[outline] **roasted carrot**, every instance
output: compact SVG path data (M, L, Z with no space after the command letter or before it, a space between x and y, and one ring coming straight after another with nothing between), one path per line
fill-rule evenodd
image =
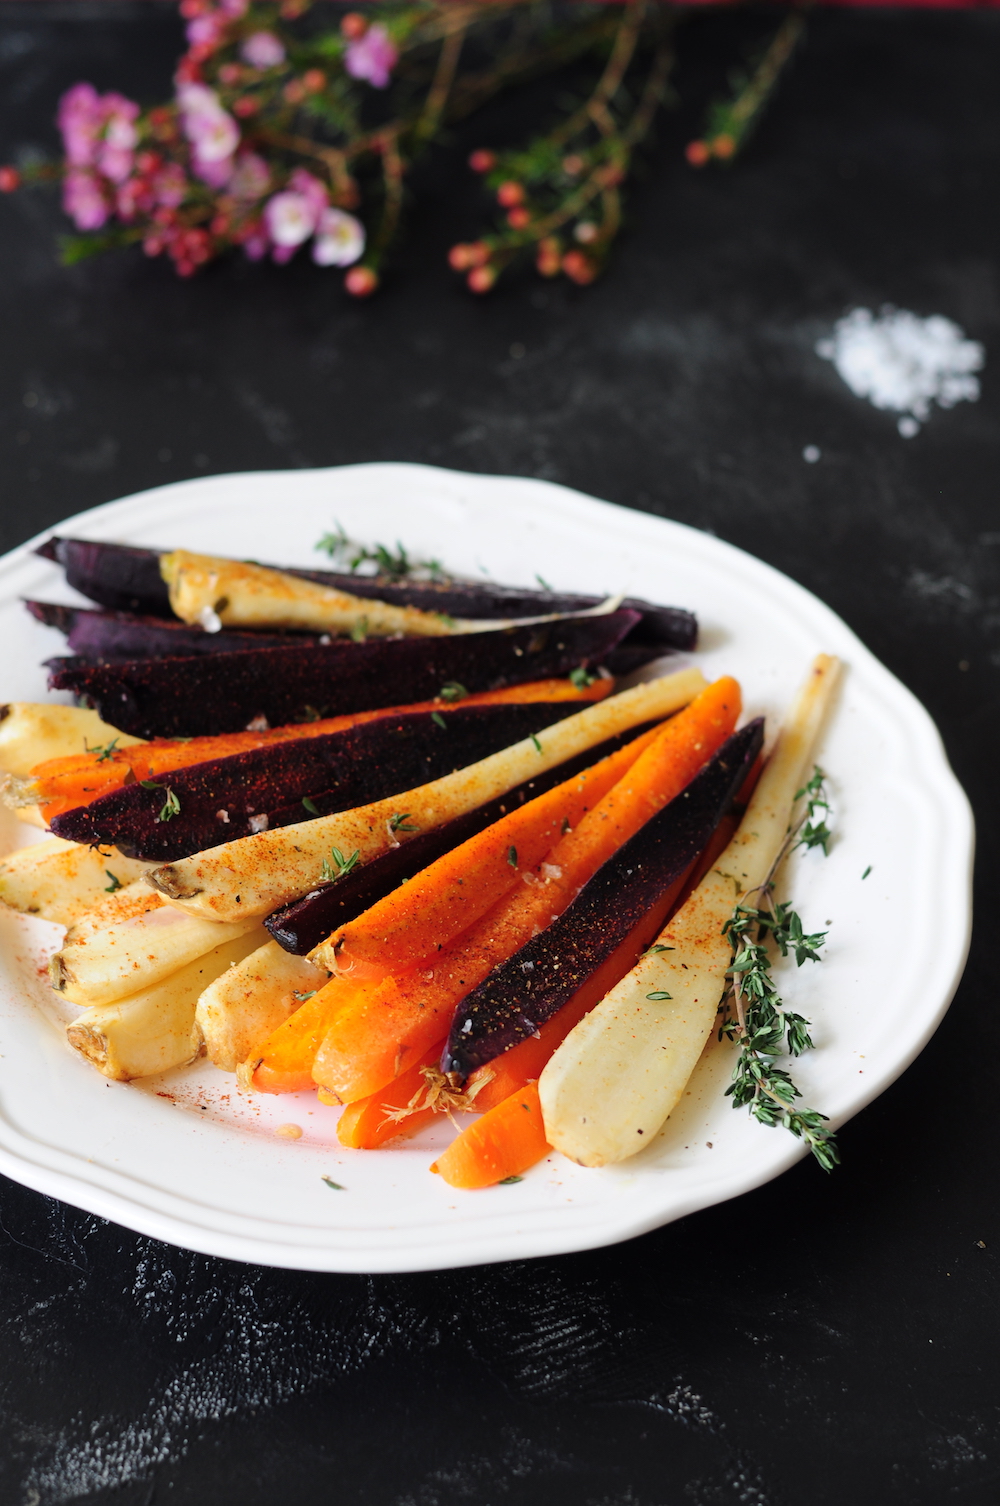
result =
M424 1072L434 1072L440 1052L440 1045L436 1045L416 1064L379 1092L345 1107L337 1124L338 1140L349 1148L374 1149L400 1136L410 1136L440 1118L440 1112L433 1106L434 1096Z
M332 979L272 1033L249 1061L242 1064L238 1071L241 1084L268 1093L294 1092L315 1086L311 1075L312 1063L337 1011L354 994L353 986L341 979Z
M658 730L629 771L551 851L530 884L518 885L450 944L408 973L360 986L352 999L338 1012L316 1056L313 1078L346 1103L375 1093L414 1063L447 1030L456 1005L491 972L566 909L582 886L614 850L682 790L727 737L739 713L740 697L737 682L725 678L708 687L688 708Z
M48 821L64 812L84 806L129 782L153 778L180 768L290 740L310 738L343 731L370 721L403 714L480 705L570 700L585 703L601 700L613 689L613 680L596 679L591 686L579 688L568 680L553 679L464 696L456 700L431 701L364 712L276 728L199 737L184 741L164 740L50 760L33 768L30 778L31 792Z
M512 1094L465 1128L457 1138L431 1166L431 1171L440 1175L452 1186L463 1189L484 1188L520 1175L543 1158L551 1148L546 1140L537 1085L532 1082Z
M603 799L660 733L655 727L604 759L515 810L451 850L340 929L310 955L324 966L358 980L374 981L405 972L432 956L478 920L526 874L530 875L566 830L574 826Z

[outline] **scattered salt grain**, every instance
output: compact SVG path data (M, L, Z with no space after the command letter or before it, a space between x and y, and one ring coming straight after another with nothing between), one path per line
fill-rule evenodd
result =
M902 437L914 437L929 416L932 401L947 409L962 401L977 401L981 387L975 374L985 363L983 344L966 338L963 329L940 314L924 318L908 311L885 306L877 318L869 309L857 308L836 322L832 338L817 342L816 353L833 362L839 375L856 396L867 398L875 407L902 414L897 426Z

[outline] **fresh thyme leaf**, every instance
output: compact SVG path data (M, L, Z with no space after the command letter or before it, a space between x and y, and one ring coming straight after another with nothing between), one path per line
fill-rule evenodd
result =
M408 824L409 813L404 813L400 814L393 814L389 819L388 823L390 831L394 833L399 831L410 832L415 832L420 830L419 826L412 824Z
M869 864L864 871L861 876L862 880L865 880L870 874L872 870L872 865Z
M463 685L458 682L453 681L445 684L441 689L440 694L440 698L446 701L451 702L459 701L467 697L470 693Z
M444 580L446 576L439 561L432 559L425 561L412 560L401 543L397 541L395 552L380 543L369 548L351 539L340 523L336 523L334 530L323 535L314 547L325 553L334 561L346 566L353 575L364 565L374 565L378 574L393 581L420 576L436 581Z
M309 796L302 797L301 803L307 812L314 816L320 816L318 808Z
M166 787L154 780L144 780L139 782L142 788L152 790L165 790L165 799L164 803L155 819L157 823L167 822L180 813L181 807L178 799L170 787Z
M450 629L456 627L455 618L444 612L438 612L437 615L444 626Z
M123 887L121 881L111 871L106 869L105 874L111 880L110 885L106 887L104 892L111 894L116 892Z
M314 997L318 990L308 991L304 992L293 990L293 997L301 1003L303 1003Z
M537 571L535 574L535 578L542 590L549 592L553 592L553 588Z
M351 626L350 636L352 640L357 643L364 643L368 636L369 620L367 616L362 616Z
M647 1000L656 1001L664 1001L672 999L672 995L665 991L655 991L646 995Z
M320 1178L327 1186L333 1190L343 1191L347 1189L342 1185L325 1175Z
M650 955L674 950L677 948L662 944L655 944L647 948L645 955Z
M518 865L518 856L516 847L512 844L508 849L508 861L509 865L516 869Z
M324 859L321 866L320 882L333 882L349 874L358 864L360 860L360 851L356 849L350 857L346 857L337 846L332 846L331 851L331 860Z
M431 719L437 726L443 730L447 730L447 724L445 718L437 711L431 713Z
M523 1177L516 1175L512 1175L498 1181L497 1185L501 1186L506 1185L512 1185L523 1181Z
M535 747L536 751L540 754L543 752L542 745L539 739L535 734L531 734L530 737Z
M116 751L119 738L116 737L103 746L99 745L92 747L88 747L86 740L84 740L85 750L88 753L97 755L97 761L102 762L111 759Z
M786 1052L794 1059L813 1046L807 1019L784 1008L772 975L769 939L783 956L794 955L798 967L808 960L817 961L827 933L806 933L790 902L774 902L774 878L785 857L797 847L820 847L826 854L831 833L825 820L816 821L816 811L830 812L822 771L816 768L810 782L797 792L796 800L806 796L806 810L790 831L758 893L759 906L738 902L722 931L730 940L732 955L719 1035L736 1042L740 1051L727 1092L736 1108L746 1107L757 1121L769 1127L781 1126L806 1142L819 1165L829 1172L840 1161L834 1133L827 1129L824 1114L794 1106L800 1095L788 1071L777 1065L777 1058Z
M590 674L584 665L580 665L570 673L569 678L574 687L581 690L585 689L595 682L596 676Z

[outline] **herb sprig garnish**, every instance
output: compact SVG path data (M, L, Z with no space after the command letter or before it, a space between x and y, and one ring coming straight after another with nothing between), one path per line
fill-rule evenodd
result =
M829 1172L840 1160L834 1133L826 1128L826 1116L814 1110L794 1106L801 1095L788 1071L775 1064L784 1052L795 1058L813 1046L808 1020L784 1007L772 976L769 943L777 947L783 957L793 954L798 967L806 961L819 961L826 932L806 933L791 903L774 901L774 877L786 857L797 848L820 848L826 855L832 834L828 822L830 808L822 772L817 766L809 783L796 793L795 800L806 799L805 810L791 828L763 884L743 898L758 894L758 906L738 902L724 928L733 948L728 986L720 1008L725 1012L719 1034L739 1043L739 1056L726 1095L732 1097L734 1108L748 1107L754 1118L770 1128L780 1125L806 1142L819 1165Z
M96 755L98 763L107 761L113 758L116 751L119 738L115 737L105 745L96 745L90 748L84 738L85 752L92 755Z
M330 860L323 859L321 866L320 877L320 882L333 882L348 875L360 863L360 851L356 849L349 857L345 856L338 847L332 846Z
M141 780L140 784L142 788L150 790L162 790L166 793L164 803L155 819L157 823L168 822L180 813L181 808L179 800L172 789L154 780Z
M425 561L411 559L403 545L397 541L395 552L378 542L370 548L350 538L338 522L334 531L324 534L316 545L316 549L329 555L332 561L346 566L351 574L359 573L363 565L375 565L374 574L394 582L414 578L426 578L439 583L447 578L439 561L433 559Z

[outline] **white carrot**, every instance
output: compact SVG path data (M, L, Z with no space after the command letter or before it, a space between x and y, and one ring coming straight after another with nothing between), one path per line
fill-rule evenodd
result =
M443 778L404 793L356 809L240 839L153 870L147 881L190 914L231 922L245 915L262 915L308 892L320 881L322 868L334 848L347 862L367 863L406 836L406 829L431 830L611 737L649 720L669 715L689 702L707 684L699 670L686 669L607 698L514 745ZM406 827L392 823L401 811L407 813Z
M647 1146L679 1101L714 1024L731 960L731 944L722 931L738 900L763 884L780 852L838 674L838 660L820 654L781 731L740 826L724 853L656 940L666 950L650 952L568 1035L542 1071L539 1086L547 1140L569 1158L585 1166L600 1166L625 1159Z

